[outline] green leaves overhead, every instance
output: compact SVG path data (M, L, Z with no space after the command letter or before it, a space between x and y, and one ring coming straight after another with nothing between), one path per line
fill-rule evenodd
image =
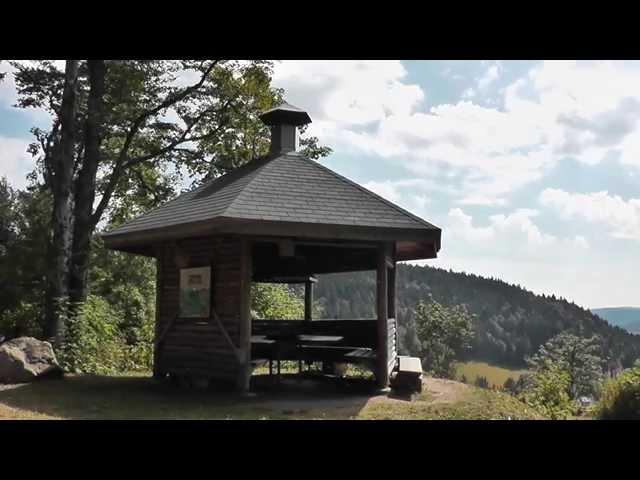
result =
M284 92L271 86L273 62L260 60L244 61L220 60L106 60L102 122L100 128L101 146L95 194L104 200L96 208L94 222L101 221L103 211L124 218L123 210L138 202L140 210L145 210L164 201L188 182L184 175L190 178L211 178L227 172L268 151L270 133L257 116L282 101ZM50 130L33 129L35 139L30 152L37 157L46 154L46 145L55 142L57 134L56 120L60 113L64 75L50 60L27 62L13 62L18 96L17 106L21 108L43 108L55 118ZM89 88L87 61L80 61L78 74L77 157L78 167L83 161L84 123L86 119ZM319 145L316 137L302 139L304 152L316 159L329 153L330 149ZM40 171L44 174L44 165L39 162Z

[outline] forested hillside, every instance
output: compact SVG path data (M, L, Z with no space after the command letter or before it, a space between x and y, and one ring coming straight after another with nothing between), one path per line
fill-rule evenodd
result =
M475 317L476 333L471 358L515 366L524 366L524 359L538 350L539 346L561 331L568 330L587 337L596 334L602 336L605 353L611 358L620 359L624 366L630 366L636 358L640 357L640 336L630 334L621 328L612 326L593 313L561 298L536 295L518 286L508 284L503 281L428 267L399 264L397 277L399 338L401 348L405 354L416 354L416 344L414 310L419 300L427 300L430 294L437 302L447 305L464 304ZM375 300L375 276L373 272L352 273L320 276L315 292L317 318L369 318L374 316Z

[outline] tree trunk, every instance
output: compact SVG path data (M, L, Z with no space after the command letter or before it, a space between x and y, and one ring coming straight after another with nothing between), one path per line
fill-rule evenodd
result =
M52 338L56 346L60 344L64 326L64 311L60 311L58 307L63 306L68 297L68 278L72 239L73 223L72 209L73 187L72 183L75 153L77 98L78 60L67 60L65 71L65 82L62 101L60 109L60 133L51 157L45 159L49 164L53 173L50 187L53 194L53 213L52 217L53 239L50 252L52 260L51 269L48 273L47 304L49 310L46 314L45 337Z
M103 99L105 87L105 60L88 60L89 88L87 119L85 126L85 144L83 161L75 186L74 225L69 283L69 293L71 304L74 305L85 300L87 293L87 277L91 248L91 240L97 220L92 218L95 195L96 176L100 160L100 149L102 138L101 130L103 114Z

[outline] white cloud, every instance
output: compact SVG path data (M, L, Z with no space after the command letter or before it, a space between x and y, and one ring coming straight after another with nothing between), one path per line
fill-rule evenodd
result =
M25 176L34 168L34 161L31 155L27 151L29 141L22 139L6 137L0 136L0 176L6 176L12 186L18 188L24 188L26 184Z
M589 248L587 240L581 236L570 238L561 238L544 232L536 225L532 219L540 214L537 210L529 209L518 209L508 214L499 214L490 216L488 224L484 226L475 226L472 217L459 208L452 208L448 214L446 224L443 230L443 243L446 241L454 251L458 250L462 252L523 260L544 259L574 254Z
M380 181L370 181L363 184L364 187L386 199L418 215L423 214L425 207L430 204L430 199L426 194L420 192L427 192L431 191L429 182L426 182L420 179L404 179L406 180L388 181L390 180Z
M540 145L543 139L539 130L531 129L527 122L515 122L506 113L476 105L470 102L461 102L455 105L442 105L432 108L429 113L416 113L410 116L391 116L381 121L376 132L350 133L344 135L352 144L369 153L389 158L401 158L406 168L423 178L432 178L446 176L461 177L460 198L461 203L504 204L506 194L541 177L545 168L553 164L554 158L550 149Z
M463 99L469 99L475 96L476 95L476 91L471 87L469 87L463 91L462 96Z
M570 155L582 162L592 164L599 163L610 151L620 151L622 163L640 166L640 130L637 125L640 118L640 90L636 87L640 82L640 70L637 65L627 62L597 62L547 61L531 71L528 75L513 82L506 90L504 101L505 111L515 118L529 117L529 124L542 132L546 142L557 157Z
M407 74L406 70L400 61L286 61L277 64L274 72L273 81L275 85L285 89L287 100L291 103L305 108L316 123L335 127L361 126L376 122L390 115L408 116L424 101L424 93L418 85L406 84L402 81Z
M367 189L394 203L398 202L400 197L400 193L398 190L400 186L397 182L388 181L381 181L383 182L372 181L366 182L363 186Z
M589 247L597 231L585 229L582 235L562 234L547 230L550 220L546 208L566 198L547 194L544 219L535 211L513 207L491 217L478 217L469 204L505 208L515 202L513 192L543 178L562 157L571 156L580 162L595 164L615 153L631 175L640 168L640 100L640 62L564 62L554 61L538 63L524 75L514 78L508 64L485 63L480 76L466 79L460 100L426 109L424 98L432 98L430 89L411 83L400 62L284 62L276 68L276 85L286 87L288 100L308 110L313 119L313 133L340 153L365 154L394 164L407 179L390 181L377 178L366 187L443 227L443 246L438 259L429 263L503 278L543 292L567 296L587 305L633 302L636 298L631 280L635 274L627 258L637 250L637 243L627 242L614 252L599 239L598 249ZM636 200L622 199L608 192L604 205L587 215L594 226L603 225L613 235L636 239L640 235ZM579 208L563 204L566 219L586 217ZM444 81L453 82L459 70L452 64L444 64ZM444 192L451 200L444 215L434 200ZM603 289L602 276L622 280ZM389 99L391 90L386 81L401 93L393 104Z
M480 91L486 92L504 72L504 64L487 62L486 72L461 97L465 100L454 104L442 104L425 111L422 107L426 94L420 86L408 83L405 69L400 62L379 62L321 61L287 62L277 65L274 77L275 84L285 88L290 101L309 110L314 122L309 131L340 151L375 155L400 164L424 180L457 180L459 204L506 205L512 192L540 178L562 157L570 155L585 163L598 163L610 152L619 152L622 163L640 167L640 73L640 67L619 62L575 62L551 61L542 63L501 90L500 107L479 106L468 99L480 99Z
M483 90L485 89L499 77L500 67L500 63L495 63L489 67L482 77L477 80L478 89Z
M605 227L613 237L629 239L640 240L640 198L625 200L618 195L611 195L606 191L587 193L570 193L563 190L548 188L541 193L539 199L541 204L557 209L561 216L567 219L579 218Z

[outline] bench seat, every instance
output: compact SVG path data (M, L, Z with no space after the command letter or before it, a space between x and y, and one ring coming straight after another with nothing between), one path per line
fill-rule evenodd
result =
M369 348L360 348L337 346L302 346L299 350L300 359L310 361L328 361L350 363L357 363L375 360L376 356L376 351Z
M391 386L396 390L403 391L422 392L422 378L423 374L421 360L415 357L402 356L398 356L397 367L397 371L393 372L391 379Z

